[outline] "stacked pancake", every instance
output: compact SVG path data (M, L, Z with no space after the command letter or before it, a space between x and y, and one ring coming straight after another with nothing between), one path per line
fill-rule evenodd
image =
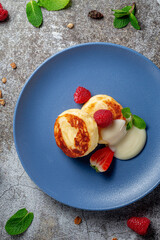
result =
M54 127L54 134L56 142L59 148L68 156L73 158L82 157L89 154L91 152L97 147L98 143L103 144L107 144L103 140L101 136L101 128L98 128L97 124L94 119L93 116L95 112L101 109L106 109L111 111L113 115L113 120L120 119L125 120L121 112L122 106L115 100L111 97L106 95L96 95L88 100L83 106L81 110L79 109L70 109L60 114L56 120Z

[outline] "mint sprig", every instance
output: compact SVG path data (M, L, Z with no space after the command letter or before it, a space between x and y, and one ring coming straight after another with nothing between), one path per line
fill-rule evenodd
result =
M123 108L121 111L124 117L126 118L127 122L126 130L127 130L131 129L133 125L138 128L140 129L144 129L146 128L146 124L144 120L136 115L133 115L130 110L130 108L126 107L127 108Z
M31 1L27 3L26 8L26 12L28 20L32 25L38 28L39 27L40 27L43 21L43 18L41 9L38 5L36 1L32 0Z
M29 212L24 208L22 209L21 209L14 214L6 223L5 228L8 234L13 235L18 235L22 233L27 230L29 226L30 226L32 222L34 217L33 213Z
M41 12L41 7L45 8L49 11L57 11L65 9L71 6L71 0L40 0L34 1L36 0L29 0L31 1L27 3L26 8L26 12L28 20L32 25L36 27L40 27L43 21L42 10Z
M38 5L45 8L49 11L58 11L63 9L66 8L67 5L69 4L70 0L38 0Z
M140 30L140 28L137 18L135 16L135 11L136 5L134 2L132 6L127 6L121 9L117 9L117 10L112 9L113 12L114 10L114 14L112 14L116 17L115 18L113 23L114 27L119 29L127 26L129 22L130 22L133 27L137 30Z

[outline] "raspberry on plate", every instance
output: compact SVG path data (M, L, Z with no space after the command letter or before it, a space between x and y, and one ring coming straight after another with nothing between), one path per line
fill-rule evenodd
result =
M74 94L74 101L79 104L82 104L86 102L91 98L91 94L90 91L83 87L81 87L79 86L76 90Z
M112 125L113 119L113 115L111 111L109 110L101 109L97 111L94 113L94 118L98 126L102 128L108 127L111 123Z
M133 217L129 219L128 218L127 225L127 226L140 235L145 235L147 232L148 228L150 224L150 220L148 218L144 217Z

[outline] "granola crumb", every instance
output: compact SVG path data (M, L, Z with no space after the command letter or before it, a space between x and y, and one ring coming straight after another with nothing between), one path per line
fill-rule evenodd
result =
M17 67L15 63L13 62L9 65L11 65L12 69L16 69Z
M4 99L0 99L0 104L4 106L5 104L5 100Z
M0 98L2 98L2 91L0 89Z
M8 80L4 77L3 79L2 77L2 83L4 83L4 85L7 81Z
M74 219L74 223L78 225L82 222L82 219L78 216Z
M72 23L70 23L66 26L70 29L72 29L74 26L74 24Z

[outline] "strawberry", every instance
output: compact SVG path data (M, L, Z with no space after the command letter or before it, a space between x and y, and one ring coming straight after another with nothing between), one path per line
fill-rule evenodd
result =
M127 226L140 235L145 235L147 232L148 228L150 224L150 220L148 218L144 217L133 217L129 219L128 218L127 225Z
M91 95L90 91L83 87L81 87L79 86L76 90L74 94L74 101L77 103L82 104L86 102L90 99Z
M109 110L101 109L97 111L94 113L94 118L98 126L102 128L108 127L111 123L112 125L113 119L113 115L111 111Z
M105 172L109 167L112 161L114 154L114 152L108 147L103 148L98 150L94 153L92 155L90 159L90 163L91 167L92 167L98 172Z
M3 9L1 2L0 4L0 9Z

